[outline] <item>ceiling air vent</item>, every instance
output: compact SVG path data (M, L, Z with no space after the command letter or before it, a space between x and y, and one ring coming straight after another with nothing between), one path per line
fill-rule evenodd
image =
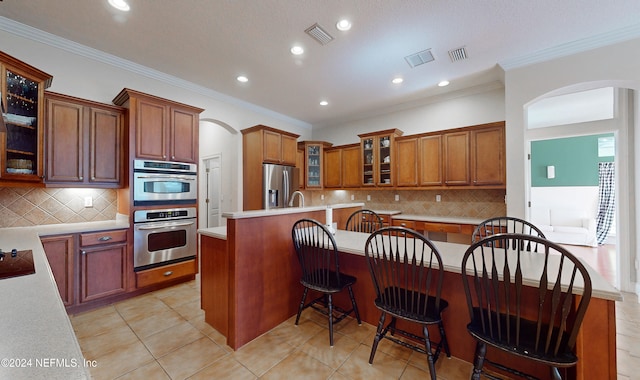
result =
M305 32L322 45L325 45L332 41L334 38L323 29L320 25L316 23L310 27L305 30Z
M425 50L405 57L405 59L409 65L413 68L420 65L433 61L434 59L430 49Z
M462 48L453 49L448 52L449 55L452 62L454 62L467 59L467 54L465 48L466 47L460 47Z

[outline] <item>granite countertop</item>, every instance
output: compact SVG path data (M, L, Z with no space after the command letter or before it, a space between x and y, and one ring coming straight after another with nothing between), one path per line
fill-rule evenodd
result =
M341 203L343 204L338 204L303 207L292 207L264 210L239 211L233 212L226 212L222 214L222 217L230 219L234 219L249 218L279 215L313 211L325 210L329 207L336 209L339 208L360 207L364 207L365 203Z
M440 252L442 257L444 269L450 272L461 273L461 266L462 258L469 245L462 244L434 241L434 243ZM334 236L335 238L338 250L342 252L364 256L364 247L369 234L342 230L337 230ZM599 298L616 301L622 301L622 294L610 284L599 274L588 265L586 265L592 280L592 296ZM226 227L224 226L197 230L199 234L220 239L227 239ZM527 268L522 268L525 273Z
M0 247L5 253L12 249L32 251L35 270L34 274L2 279L0 281L0 290L4 307L0 307L0 334L3 342L0 346L0 357L3 361L0 371L0 378L59 379L91 379L89 368L85 366L84 358L59 293L40 240L40 236L128 228L128 217L119 217L112 221L47 225L30 227L0 228Z

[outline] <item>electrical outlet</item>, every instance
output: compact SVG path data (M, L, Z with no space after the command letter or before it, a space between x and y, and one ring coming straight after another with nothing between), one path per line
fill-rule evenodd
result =
M321 194L321 200L324 200L324 194Z
M84 197L84 207L93 207L93 201L91 196L88 196Z
M367 195L367 199L366 197L367 201L371 201L371 196L369 195Z
M437 194L439 195L436 195L436 202L441 202L441 195Z
M399 194L395 194L395 201L399 201L400 199Z
M351 200L354 201L355 199L355 197L352 193L351 198Z

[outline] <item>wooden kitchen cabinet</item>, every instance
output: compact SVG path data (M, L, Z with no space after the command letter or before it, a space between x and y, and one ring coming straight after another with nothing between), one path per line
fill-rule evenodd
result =
M122 187L124 122L125 108L103 104L59 94L47 92L45 96L46 112L46 142L47 168L45 178L46 186L84 186L113 188Z
M418 161L419 173L419 185L423 187L430 186L441 186L443 182L442 142L442 135L438 134L430 135L419 137L419 157Z
M62 235L42 237L41 241L48 261L64 305L67 306L73 305L75 301L74 261L75 251L75 238L73 234L68 235Z
M4 183L29 181L34 182L42 182L43 174L44 104L43 100L44 90L50 86L52 81L52 76L0 51L0 91L2 107L2 122L0 122L0 182Z
M470 131L459 131L457 132L444 133L442 136L443 140L444 183L446 185L471 185L470 172Z
M305 180L306 176L305 167L305 153L303 149L298 149L297 151L296 164L296 169L297 167L299 171L298 182L298 186L300 190L305 189Z
M263 164L268 163L292 166L296 166L297 150L297 139L299 135L279 130L263 125L257 125L253 127L241 130L243 141L243 208L245 211L262 209L263 197L262 183L263 171Z
M471 131L471 178L475 186L500 185L506 185L505 160L506 153L505 148L504 123L494 123L481 129Z
M347 188L360 187L361 185L360 167L361 169L360 158L361 153L360 148L360 144L351 144L347 145L339 146L329 148L324 151L324 188Z
M324 151L324 169L323 171L324 175L323 179L325 188L342 188L342 151L341 147L334 147Z
M396 181L396 186L400 187L407 186L417 186L418 184L419 149L419 139L416 137L401 137L396 140L396 157L395 161Z
M361 186L375 186L390 187L395 185L394 163L395 157L394 152L395 148L395 138L402 135L403 132L397 129L388 130L358 135L361 139L362 179Z
M172 101L125 88L114 98L113 103L130 109L128 120L130 132L131 148L136 158L164 161L171 161L193 163L198 163L198 150L199 116L203 109Z
M101 232L80 234L80 257L79 282L80 286L79 297L79 303L87 302L126 292L127 288L127 230L114 230Z
M304 188L309 189L319 189L323 188L324 156L324 150L331 147L332 143L317 141L306 141L298 143L298 147L303 149L304 153L304 171L303 171L305 180L304 184Z

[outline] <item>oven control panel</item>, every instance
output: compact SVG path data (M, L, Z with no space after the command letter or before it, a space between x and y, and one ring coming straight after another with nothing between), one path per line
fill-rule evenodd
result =
M138 210L134 212L134 223L157 221L175 220L177 219L196 218L196 208L192 207L186 208L160 209Z

